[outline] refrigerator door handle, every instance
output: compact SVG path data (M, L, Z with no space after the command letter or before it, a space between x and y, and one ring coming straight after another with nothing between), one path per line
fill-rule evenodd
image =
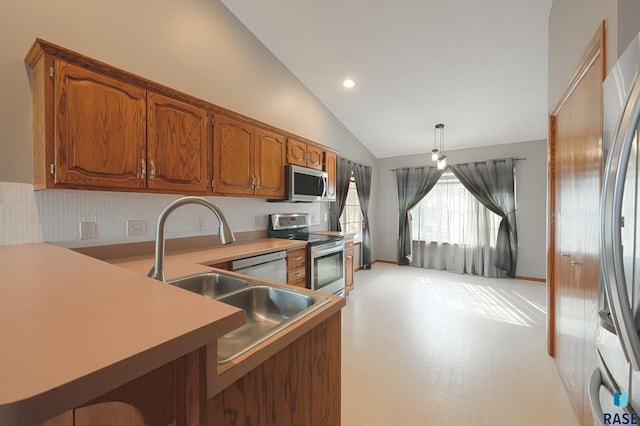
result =
M604 417L604 413L600 401L600 387L603 383L601 375L599 368L596 368L591 376L589 383L588 395L589 397L591 409L595 424L603 425Z
M615 133L606 168L602 199L601 236L604 276L604 286L610 305L611 313L617 332L625 353L634 370L640 371L640 341L636 328L626 282L623 259L621 230L622 226L622 219L621 215L626 174L631 151L640 113L640 85L636 76L625 105L623 113Z

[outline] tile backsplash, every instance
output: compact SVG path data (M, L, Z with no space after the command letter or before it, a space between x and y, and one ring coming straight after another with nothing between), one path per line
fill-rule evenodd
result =
M43 241L52 242L71 248L154 240L157 216L167 204L180 196L174 195L68 190L48 190L34 191L31 184L0 183L0 244L18 244ZM234 232L266 230L268 213L285 213L298 212L311 214L313 228L317 230L328 230L328 223L325 219L328 214L328 203L271 203L261 199L229 197L207 197L219 205ZM218 221L212 213L200 206L185 206L173 212L167 221L166 236L172 238L218 234ZM96 237L80 240L80 222L95 222ZM142 235L127 236L127 220L143 221L145 225Z

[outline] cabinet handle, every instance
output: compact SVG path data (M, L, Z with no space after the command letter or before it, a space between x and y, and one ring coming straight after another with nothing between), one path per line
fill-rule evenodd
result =
M571 261L571 265L574 266L578 265L582 265L582 262Z
M297 272L299 273L294 274L294 277L297 277L295 278L303 276L303 273L301 272Z
M155 179L156 171L155 166L153 158L151 161L150 159L150 178L151 180Z
M293 261L297 261L302 260L302 257L300 256L299 256L292 258Z
M145 179L146 175L146 164L145 159L142 159L141 162L141 179Z
M261 182L259 174L257 177L256 175L257 184L255 185L259 187L260 185L261 187Z
M569 254L561 254L562 259L563 258L566 258L572 256Z

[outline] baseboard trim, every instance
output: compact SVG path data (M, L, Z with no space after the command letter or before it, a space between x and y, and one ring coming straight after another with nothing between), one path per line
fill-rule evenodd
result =
M544 278L539 278L523 276L515 276L515 279L517 279L531 281L537 282L546 283L546 279Z
M385 260L376 260L371 263L373 264L377 263L381 263L392 264L397 265L397 262Z

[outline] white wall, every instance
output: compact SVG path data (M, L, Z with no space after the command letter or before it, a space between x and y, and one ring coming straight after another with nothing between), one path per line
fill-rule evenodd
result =
M125 219L134 215L152 222L159 207L175 197L146 194L139 195L83 191L49 191L27 194L24 186L9 183L32 183L31 92L28 71L24 59L36 36L123 69L337 149L344 157L373 166L375 175L376 159L218 0L141 0L137 1L115 0L108 2L65 0L46 2L31 0L3 0L0 10L0 142L0 182L5 182L0 190L0 231L40 227L38 231L0 233L0 243L19 243L43 239L49 241L72 241L78 238L79 219L96 215L101 243L116 241L123 236ZM255 199L225 198L219 201L236 224L236 230L253 230L253 216L272 212L313 211L319 214L327 209L326 202L313 206L274 204ZM175 232L192 234L192 215L180 210L174 214L183 224ZM38 209L37 220L25 221L24 210ZM122 210L143 202L150 207L135 207L124 217ZM376 224L374 211L371 224Z
M492 146L480 148L447 151L447 161L451 164L510 157L527 158L516 163L516 198L519 247L516 274L520 276L539 278L546 278L546 230L545 226L546 200L546 181L547 165L546 140ZM378 219L380 224L386 224L378 229L376 247L378 258L391 261L397 261L397 224L398 206L395 185L395 176L391 169L402 167L429 165L433 164L429 154L406 156L380 159L378 163L378 184L379 192Z

